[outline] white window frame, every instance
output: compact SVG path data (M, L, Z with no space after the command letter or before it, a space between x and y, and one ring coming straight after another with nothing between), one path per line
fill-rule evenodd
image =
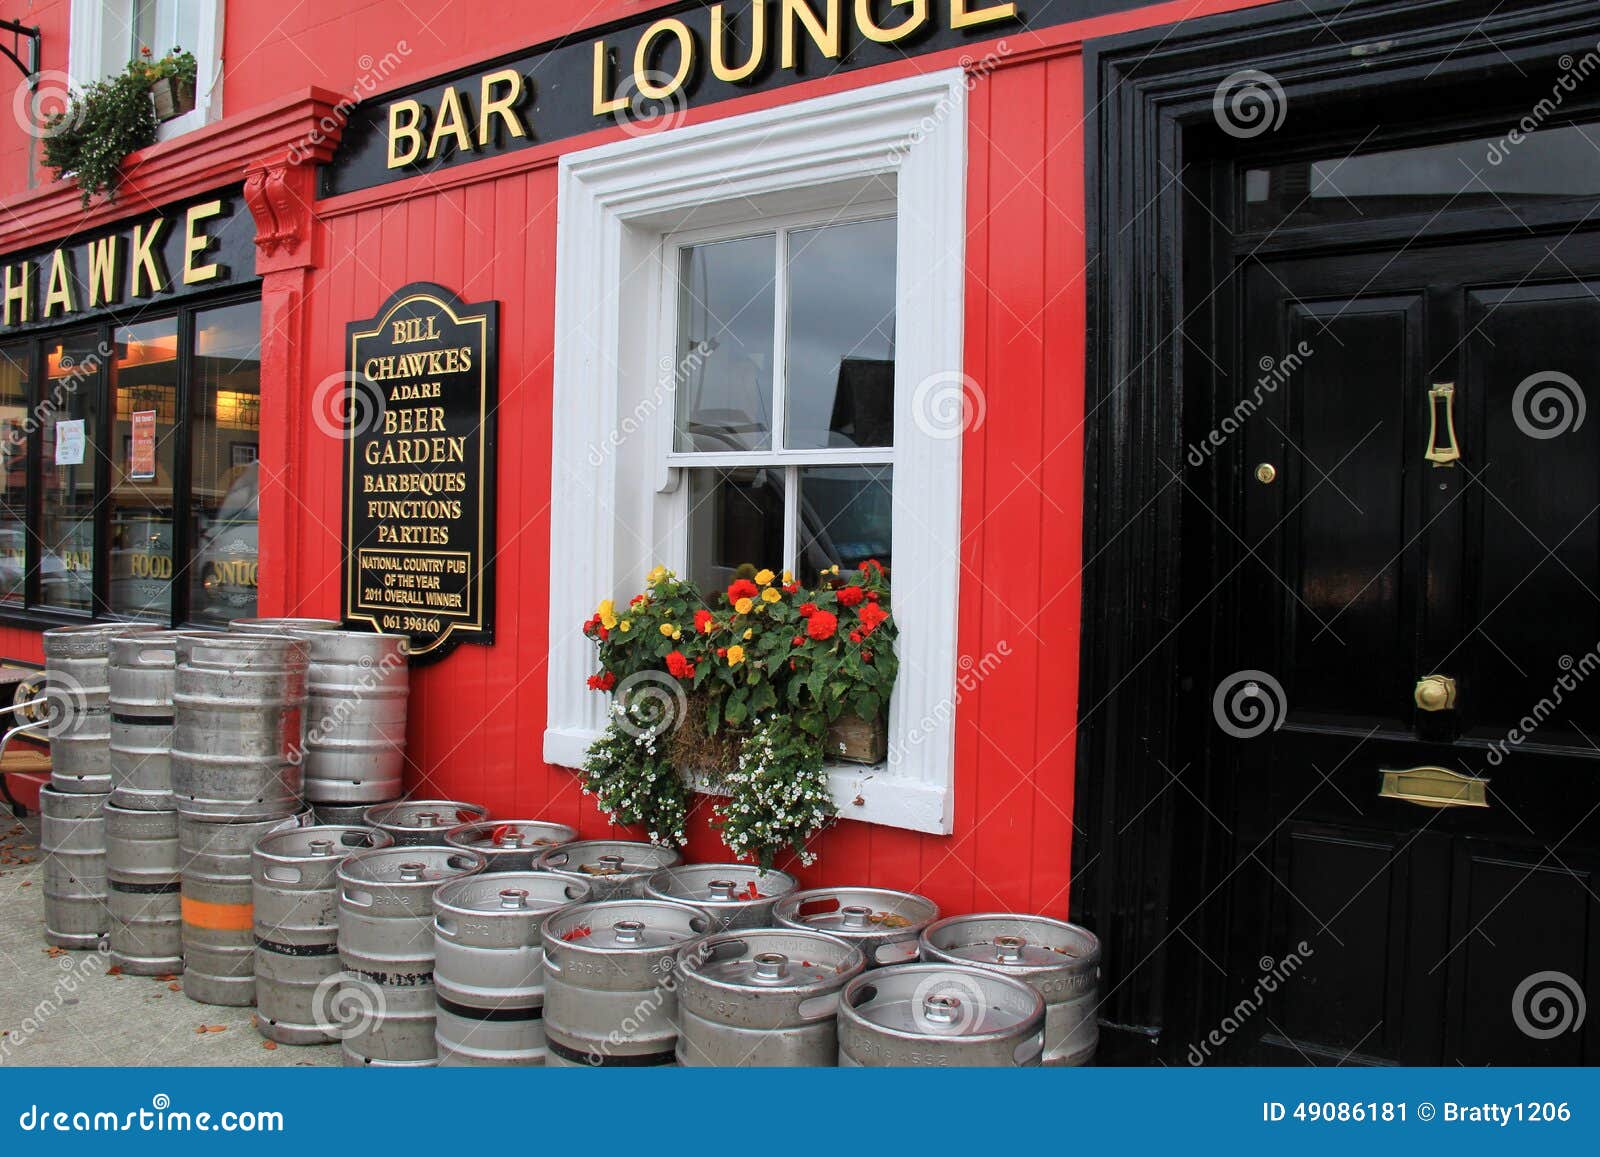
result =
M81 88L121 70L127 64L132 26L133 0L71 0L67 70L75 88ZM199 5L200 23L194 43L180 45L195 55L197 66L195 110L158 126L158 141L168 140L222 118L222 55L226 0L205 0ZM173 45L151 46L153 52L166 52Z
M596 659L580 627L601 597L626 597L642 589L647 571L673 548L661 515L674 484L663 439L671 435L673 338L661 299L668 239L689 230L748 221L750 231L764 231L759 218L893 193L897 235L893 566L900 670L889 713L889 762L878 767L832 766L829 779L841 817L934 834L952 831L960 531L961 432L918 417L930 386L945 389L962 374L966 159L966 85L963 71L950 69L610 144L562 157L559 187L554 356L548 710L543 754L548 763L576 768L605 724L607 699L584 686Z

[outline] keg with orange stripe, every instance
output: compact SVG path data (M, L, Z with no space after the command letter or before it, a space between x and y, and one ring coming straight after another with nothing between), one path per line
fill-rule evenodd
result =
M179 851L181 871L181 905L185 995L200 1003L245 1007L255 1003L254 950L251 851L256 842L274 831L298 826L310 815L304 808L299 814L288 818L238 823L207 823L179 813Z

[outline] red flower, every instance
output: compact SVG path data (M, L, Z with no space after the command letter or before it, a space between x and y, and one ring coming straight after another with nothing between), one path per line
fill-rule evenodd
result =
M861 659L865 662L871 662L873 657L873 652L869 650L861 650Z
M782 589L787 593L791 595L797 593L800 589L800 585L797 583L791 583L789 584L785 584Z
M630 606L636 606L647 601L647 596L643 594L637 594L630 601Z
M759 596L759 589L754 582L748 579L738 579L729 585L726 592L729 605L737 603L740 598L749 598L754 599Z
M864 633L869 634L890 617L888 612L876 603L868 603L862 607L859 616Z
M702 634L710 633L713 627L713 617L710 611L703 609L699 609L694 612L694 620L696 631Z
M666 661L669 672L676 678L692 678L695 673L695 665L684 656L681 651L673 650L667 654Z
M602 641L608 640L609 636L609 632L607 628L603 626L599 626L597 629L597 634Z
M590 676L587 680L588 686L591 690L606 691L612 690L617 682L615 674L609 670L596 675Z
M719 647L716 651L717 656L720 658L725 658L727 653L727 647Z
M858 570L864 573L874 572L880 576L884 574L885 569L879 561L875 559L869 559L859 564Z
M849 638L852 643L860 643L863 637L861 632L859 630L851 631Z
M803 645L805 640L803 635L795 635L792 640L792 646L799 646Z
M807 632L812 639L819 641L823 641L833 637L837 628L837 619L835 615L825 611L817 610L808 617Z
M808 617L816 613L818 609L814 603L808 601L802 604L798 609L799 613L804 617Z
M853 607L859 605L865 597L865 592L859 586L851 585L840 589L837 595L839 603L846 607Z
M875 603L879 601L879 596L877 592L868 592L866 597L869 602Z

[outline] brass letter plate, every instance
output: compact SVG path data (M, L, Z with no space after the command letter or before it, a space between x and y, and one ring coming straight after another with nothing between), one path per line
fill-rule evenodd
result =
M1438 766L1422 766L1417 768L1394 770L1380 769L1381 781L1379 796L1431 808L1462 807L1487 808L1486 787L1490 780L1464 775Z

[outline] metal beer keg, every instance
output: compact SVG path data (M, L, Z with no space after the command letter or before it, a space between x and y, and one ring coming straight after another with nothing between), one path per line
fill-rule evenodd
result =
M551 911L591 898L588 884L548 873L488 871L441 887L435 895L435 987L437 1006L436 1034L440 1067L544 1065L545 1059L543 950L538 927Z
M175 811L134 810L107 803L104 809L107 876L111 921L109 937L112 962L128 975L162 975L183 970L178 821Z
M475 851L487 857L489 872L524 872L533 870L536 858L547 849L577 840L577 830L564 824L535 820L486 820L460 825L451 829L445 835L445 845Z
M916 894L876 888L835 887L793 893L777 901L773 907L773 922L778 926L814 930L836 936L860 947L866 956L868 968L916 961L920 931L939 917L937 907L930 899Z
M153 631L122 634L111 639L108 672L109 734L109 764L111 779L111 802L119 808L147 811L171 811L174 806L171 779L171 751L174 728L174 693L177 631Z
M837 1062L836 1018L839 996L846 984L865 970L865 957L859 948L825 934L799 930L766 928L716 934L680 950L678 962L678 1061L686 1067L833 1067Z
M304 797L314 804L376 803L399 797L406 742L409 676L405 636L321 629L288 632L305 640L309 654L302 768Z
M1097 937L1079 926L1038 915L980 914L947 918L930 925L922 934L920 948L923 961L970 965L994 971L1028 982L1046 1001L1045 1046L1042 1065L1082 1065L1092 1059L1098 1042L1097 1010L1099 995L1101 948Z
M40 788L40 847L43 854L45 940L51 947L94 950L109 930L111 922L106 871L105 823L101 812L108 795L63 791L51 784Z
M393 838L397 846L444 846L444 838L448 831L459 826L488 819L490 811L484 806L467 802L446 800L401 800L369 807L363 814L365 825L383 830Z
M578 841L543 851L534 862L535 869L583 880L591 884L597 901L634 895L638 885L652 873L682 864L682 855L676 850L638 841L600 839Z
M1043 1049L1045 1013L1043 998L1029 985L998 973L961 965L919 963L890 966L865 972L846 986L840 1000L838 1018L839 1065L844 1066L897 1067L999 1067L1038 1066Z
M674 902L621 899L568 907L547 917L540 928L545 957L545 1027L549 1066L633 1067L676 1064L677 1010L675 969L678 949L714 929L711 917L701 909Z
M693 904L711 914L721 929L762 928L772 925L771 910L778 899L798 889L799 881L786 873L774 870L762 871L756 866L736 863L683 865L655 872L639 883L638 892L642 898L672 900Z

